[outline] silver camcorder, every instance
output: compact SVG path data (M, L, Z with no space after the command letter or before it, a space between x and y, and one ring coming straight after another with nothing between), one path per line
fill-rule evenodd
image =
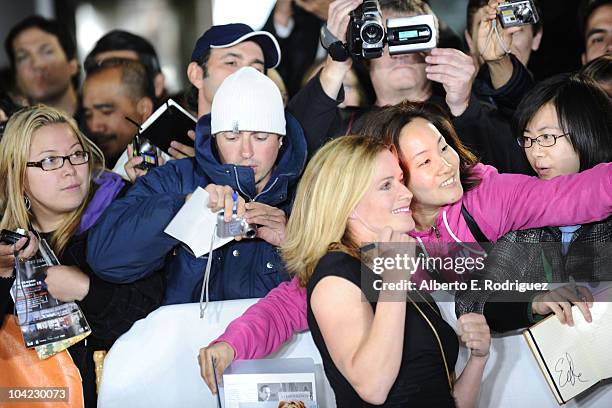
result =
M231 221L227 222L224 219L224 212L222 211L217 214L217 236L220 238L224 238L238 236L245 238L255 238L257 231L256 225L250 224L243 218L233 214Z
M536 23L539 21L537 10L532 0L521 0L508 1L498 6L497 11L502 27L507 28L518 26L528 25Z
M382 16L378 0L364 0L362 5L352 12L347 33L347 47L350 54L354 57L368 59L381 57L386 43L388 45L390 55L404 54L431 50L437 46L437 33L433 15L424 15L387 19L386 30L382 20Z
M437 32L435 28L435 21L433 15L419 15L417 16L387 19L387 41L390 55L394 55L418 52L427 51L436 47L437 43Z

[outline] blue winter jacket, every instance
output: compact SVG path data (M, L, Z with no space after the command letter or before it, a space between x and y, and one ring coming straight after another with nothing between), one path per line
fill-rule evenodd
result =
M270 180L260 194L256 194L256 189L253 170L248 167L220 163L210 132L210 114L199 119L196 129L196 157L172 161L151 171L145 176L139 178L125 197L113 202L90 232L87 256L88 263L96 274L111 282L128 283L149 275L164 267L168 278L164 305L198 301L208 256L196 258L187 247L163 231L185 202L185 198L199 186L203 188L212 183L230 186L247 201L257 201L282 209L288 214L293 200L292 192L304 167L307 154L304 134L298 120L286 113L287 132ZM288 277L276 247L258 238L231 242L214 251L209 287L210 300L220 300L261 297Z

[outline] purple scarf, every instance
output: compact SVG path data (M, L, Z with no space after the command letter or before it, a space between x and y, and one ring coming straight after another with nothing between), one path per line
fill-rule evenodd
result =
M95 224L95 223L105 210L112 202L123 188L126 184L119 175L110 172L104 171L98 177L93 180L93 182L97 187L92 186L95 190L94 194L82 215L79 228L76 234L80 234L86 231Z

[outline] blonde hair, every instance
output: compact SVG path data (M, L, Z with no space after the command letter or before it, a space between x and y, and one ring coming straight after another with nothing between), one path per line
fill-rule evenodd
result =
M381 140L365 136L344 136L331 141L321 148L309 162L298 186L293 208L287 226L285 243L280 247L288 272L298 274L301 286L306 286L319 260L330 250L342 251L359 258L359 247L347 229L348 218L370 186L376 164L378 154L388 148Z
M88 170L89 184L88 189L89 195L77 209L66 215L62 223L52 234L50 245L57 254L61 254L70 239L77 230L83 213L88 204L91 191L91 181L101 173L105 167L103 154L95 144L81 133L74 119L62 111L45 105L37 105L20 110L9 119L3 136L0 142L0 179L4 181L0 192L0 208L3 215L0 224L0 228L13 230L17 228L30 229L34 216L27 208L25 203L26 171L30 148L34 133L43 127L55 124L65 124L73 133L83 148L89 155Z

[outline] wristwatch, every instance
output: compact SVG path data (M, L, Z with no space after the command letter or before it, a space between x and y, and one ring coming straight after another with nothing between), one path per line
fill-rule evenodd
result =
M348 59L350 55L346 46L343 42L336 37L328 30L326 25L323 25L321 29L320 41L322 45L328 52L331 57L334 61L344 62Z

